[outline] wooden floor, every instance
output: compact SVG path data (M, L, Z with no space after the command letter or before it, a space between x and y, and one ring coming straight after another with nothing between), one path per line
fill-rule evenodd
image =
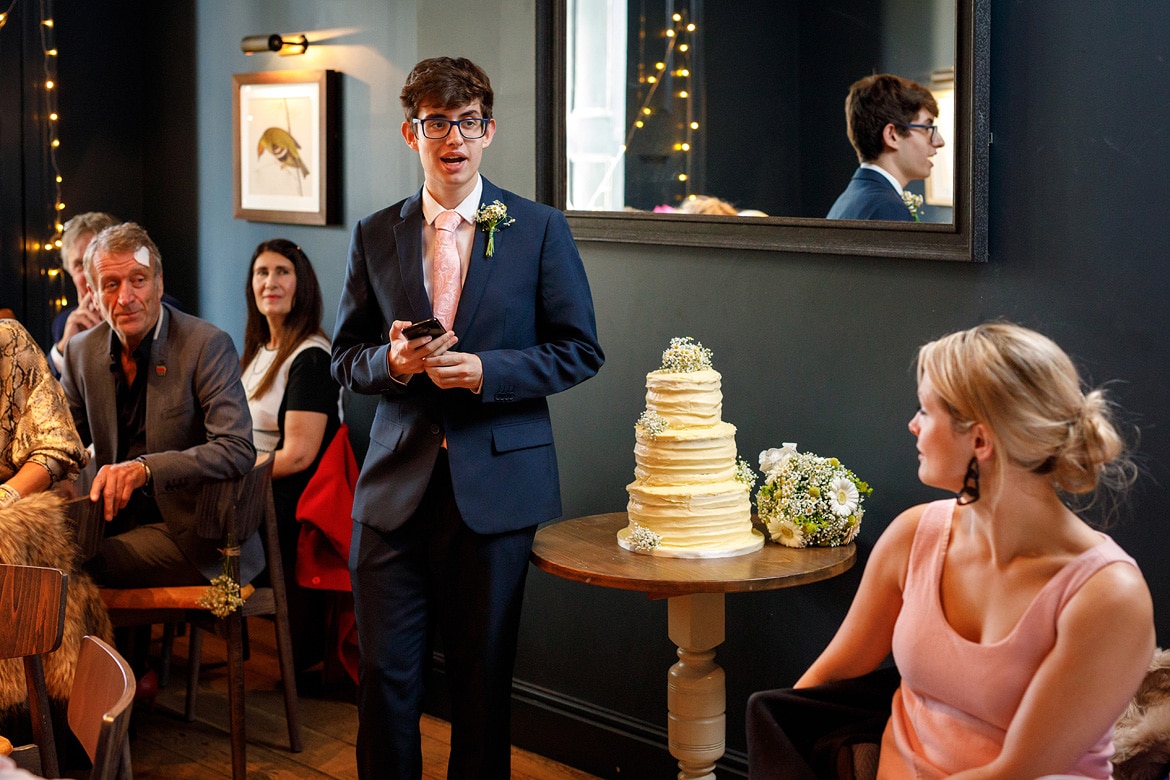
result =
M247 763L249 779L296 780L321 778L356 779L354 747L357 729L357 709L351 702L301 695L304 752L290 753L271 622L253 617L249 622L251 659L245 664L248 738ZM209 635L204 641L204 662L194 723L186 723L183 718L187 645L185 637L176 638L170 684L161 690L152 712L141 703L137 705L131 749L135 780L188 780L231 777L225 656L223 641ZM512 748L512 778L519 780L592 780L592 776L528 752ZM424 779L445 779L449 744L449 724L429 717L423 720Z

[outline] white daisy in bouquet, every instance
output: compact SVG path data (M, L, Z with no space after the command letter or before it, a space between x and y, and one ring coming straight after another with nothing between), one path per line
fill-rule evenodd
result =
M814 454L797 452L796 443L785 443L783 447L769 449L760 453L759 461L765 480L756 495L757 512L773 541L790 547L833 546L848 544L856 538L864 512L861 504L872 491L868 484L860 479L835 458L824 458Z

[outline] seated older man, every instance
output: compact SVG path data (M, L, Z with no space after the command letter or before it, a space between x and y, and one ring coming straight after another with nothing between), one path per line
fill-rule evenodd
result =
M240 375L240 360L229 335L209 324L163 303L163 274L159 250L143 228L131 222L103 229L88 246L84 258L85 273L104 322L75 336L65 346L62 381L76 425L84 441L93 444L97 472L90 491L90 500L103 503L108 532L97 556L88 566L100 585L119 587L204 584L222 571L221 540L201 538L196 532L195 508L198 486L205 481L241 476L253 466L255 455L251 437L252 424ZM240 560L241 580L246 583L263 568L263 552L258 534L243 544Z

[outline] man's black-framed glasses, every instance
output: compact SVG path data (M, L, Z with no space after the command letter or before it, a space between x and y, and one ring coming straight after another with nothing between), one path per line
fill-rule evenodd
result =
M938 133L938 125L928 124L909 123L904 127L911 128L917 128L929 130L929 141L931 144L935 143Z
M467 117L453 120L439 118L413 119L412 121L417 133L421 128L421 134L426 138L436 140L446 138L452 126L456 126L464 139L476 139L484 137L490 119L481 117Z

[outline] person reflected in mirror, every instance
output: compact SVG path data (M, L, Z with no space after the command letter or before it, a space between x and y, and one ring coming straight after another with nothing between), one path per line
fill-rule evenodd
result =
M946 142L935 125L940 109L929 88L893 74L875 74L859 80L851 86L845 104L848 137L857 154L860 164L847 187L830 209L827 219L906 221L921 221L921 198L905 190L910 182L927 178L933 166L932 158Z
M296 575L297 544L300 533L297 503L340 427L339 386L330 373L330 343L321 327L323 306L319 283L310 260L296 243L277 237L259 244L252 255L245 292L247 314L242 361L243 382L252 419L255 449L274 453L272 485L286 589L295 669L299 674L324 659L328 601L327 591L300 587Z
M202 482L240 477L253 467L252 423L242 382L239 356L229 335L205 321L163 304L163 271L160 252L143 228L130 221L101 231L91 242L84 256L86 281L95 294L103 322L75 336L66 348L62 383L77 430L86 444L92 444L97 471L88 494L91 501L102 503L107 527L98 555L86 565L99 585L124 588L205 585L223 572L223 539L202 538L197 532L196 504ZM248 583L265 565L260 533L239 542L240 585Z
M972 780L1070 775L1106 780L1112 776L1113 727L1141 684L1156 647L1151 593L1134 559L1072 510L1104 487L1116 497L1134 481L1137 473L1102 390L1085 391L1072 360L1054 342L1033 330L996 321L924 344L917 357L918 408L907 426L916 440L919 481L954 496L909 508L893 520L874 546L850 609L832 641L792 689L755 693L748 701L749 776L754 780L825 778L852 744L880 744L877 777ZM892 652L895 669L877 669Z
M675 211L678 213L707 215L736 216L740 213L731 203L718 197L707 195L691 195L684 199Z
M424 186L402 201L363 218L353 230L333 343L332 370L344 389L380 397L356 489L350 566L360 647L358 777L409 780L422 776L420 718L432 659L431 640L436 626L442 637L451 703L451 750L447 778L510 778L510 701L524 587L536 525L561 515L558 469L547 397L593 377L603 363L588 280L564 213L499 188L480 174L480 162L496 133L491 82L484 70L465 58L438 57L417 63L399 95L406 116L400 130L408 147L419 155ZM447 330L442 335L406 338L403 328L434 316Z

